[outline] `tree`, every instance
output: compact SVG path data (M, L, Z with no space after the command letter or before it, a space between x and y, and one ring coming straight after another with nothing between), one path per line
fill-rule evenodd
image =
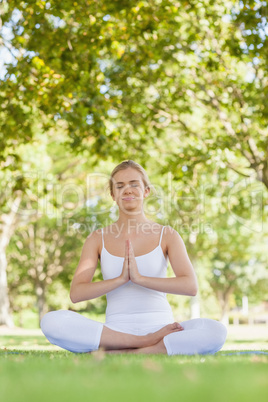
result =
M61 140L63 133L58 132L50 136L38 136L37 132L34 138L35 142L26 145L21 143L17 150L22 156L22 170L21 174L24 179L28 178L27 186L24 190L20 209L17 214L17 221L7 248L8 260L7 272L12 308L18 310L18 300L20 293L30 295L34 298L40 319L50 309L62 307L55 300L54 293L58 285L66 290L65 295L66 299L61 301L62 305L74 308L69 298L69 291L71 280L78 262L83 242L88 235L109 219L110 209L107 197L103 197L95 204L96 197L103 183L92 183L96 176L92 171L91 161L86 158L67 154ZM86 303L91 310L104 312L106 299L102 297L97 303L91 302ZM98 280L101 276L99 264L94 280ZM108 180L104 173L98 177Z
M13 148L25 143L34 143L36 130L44 139L62 129L60 140L64 145L61 150L69 156L71 162L63 167L63 172L53 173L56 182L66 176L64 172L81 158L90 159L90 166L97 167L100 159L110 164L130 158L139 161L148 171L155 172L160 182L169 173L178 187L176 197L184 197L183 185L196 189L202 180L214 182L207 196L213 198L221 184L228 181L228 171L258 181L267 187L267 151L268 147L266 91L267 71L265 61L266 37L261 35L256 2L240 2L254 7L239 8L236 1L206 1L176 2L165 0L158 2L91 2L60 2L56 0L50 3L17 1L6 2L2 18L5 28L9 25L13 35L10 40L2 36L2 43L13 52L17 65L7 65L7 73L1 84L1 121L0 125L2 166L9 168L14 163L19 170L20 158ZM190 227L196 217L178 212L178 205L158 217L173 220L179 216L180 224ZM206 241L205 237L186 233L193 260ZM246 27L253 27L258 21L255 34L259 48L253 46ZM246 213L248 206L239 197L238 213ZM191 200L184 205L191 208ZM32 197L37 192L33 186ZM54 154L53 164L58 159ZM82 179L86 175L80 171ZM24 188L27 179L23 178Z
M155 146L154 137L162 138L168 127L171 141L174 136L196 138L202 146L204 152L193 163L205 164L216 147L222 150L221 158L225 166L247 176L253 173L257 179L268 185L267 150L267 109L265 105L265 83L267 72L262 62L257 66L252 61L260 53L258 48L253 55L244 23L254 25L257 17L238 8L236 1L206 1L176 2L165 0L158 2L108 2L104 0L97 3L89 1L82 3L39 2L35 3L12 1L7 5L2 23L11 25L13 37L10 41L11 48L17 51L17 66L9 66L3 86L3 92L6 100L3 104L9 120L1 126L8 144L21 129L21 141L25 140L24 120L31 126L31 112L39 113L44 130L62 121L68 135L65 142L78 152L87 149L93 155L108 156L111 146L116 150L119 160L126 159L127 147L132 148L135 156L144 160L144 152ZM265 49L266 37L262 38L258 29L258 41ZM201 117L198 129L193 123L197 114ZM166 161L167 166L178 155L173 153ZM177 162L182 162L185 157L183 151ZM237 165L236 160L239 155L241 163ZM254 79L248 77L249 70Z
M1 215L1 225L0 250L0 325L6 325L11 327L14 325L9 309L8 287L6 271L7 267L6 249L14 232L14 228L16 223L16 213L19 207L21 200L21 194L18 194L12 203L12 207L9 213Z

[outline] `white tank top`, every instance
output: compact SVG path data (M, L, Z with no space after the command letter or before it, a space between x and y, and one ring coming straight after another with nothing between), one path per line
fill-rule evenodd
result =
M130 281L125 284L107 293L107 298L106 321L113 322L117 320L124 322L135 318L135 322L139 321L139 316L143 316L142 321L148 320L160 323L173 322L174 318L172 312L171 307L166 298L166 293L146 288ZM163 253L161 246L161 242L164 226L162 228L159 244L155 249L148 253L135 257L138 269L141 275L152 277L165 278L168 262ZM123 267L124 257L120 257L109 253L104 246L103 229L102 230L102 239L103 245L101 253L101 269L104 280L111 279L120 276Z

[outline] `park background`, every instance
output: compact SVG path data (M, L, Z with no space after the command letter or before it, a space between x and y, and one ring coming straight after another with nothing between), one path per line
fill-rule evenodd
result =
M0 4L0 359L0 380L1 400L7 402L61 400L129 401L170 400L236 402L267 401L268 326L267 321L268 287L267 253L268 237L268 42L268 1L256 0L153 0L140 1L126 0L26 1L2 0ZM143 206L149 219L175 228L182 236L199 280L199 291L197 297L167 295L178 321L200 316L221 320L228 328L227 340L222 350L212 356L106 355L100 350L91 354L74 354L50 344L39 329L40 318L49 310L70 309L103 321L106 303L105 297L72 305L69 296L70 283L79 260L84 241L91 232L114 221L118 215L107 188L108 176L117 164L130 158L145 167L153 186L151 195ZM99 265L94 280L102 279Z
M146 216L151 220L174 227L182 236L199 280L199 291L196 297L167 295L178 321L201 316L220 320L228 325L268 328L268 274L267 265L268 223L268 127L268 49L267 2L246 0L142 1L10 1L1 2L0 58L1 62L0 117L0 327L38 329L41 317L49 310L70 309L104 322L106 296L78 304L71 303L69 296L70 283L79 260L84 241L91 232L116 220L117 209L110 196L107 186L110 172L121 161L131 159L141 164L147 172L153 186L151 194L144 204ZM93 280L102 280L99 264ZM170 265L168 275L173 275Z

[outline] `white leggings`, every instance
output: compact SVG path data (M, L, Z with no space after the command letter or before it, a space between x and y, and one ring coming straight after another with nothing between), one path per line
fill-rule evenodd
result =
M49 342L69 351L76 353L81 353L94 351L98 349L104 324L100 322L87 318L78 313L66 310L59 310L47 313L43 317L40 324L43 332ZM181 322L180 323L185 330L166 335L163 339L168 355L172 355L183 354L187 355L200 354L211 354L215 353L221 349L226 339L227 331L225 326L219 322L211 319L203 318L199 318ZM165 325L160 325L158 328L148 332L154 332Z

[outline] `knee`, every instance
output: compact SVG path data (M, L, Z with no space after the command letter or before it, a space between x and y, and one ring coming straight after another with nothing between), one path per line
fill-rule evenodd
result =
M64 318L64 314L62 314L64 310L60 310L58 311L51 311L44 315L40 322L40 326L42 331L47 338L57 338L57 335L62 327L62 321Z
M40 322L40 326L42 331L46 336L51 334L52 331L54 327L55 322L57 322L55 313L58 313L55 311L51 311L53 312L49 312L43 316Z
M214 320L208 319L204 319L208 321L208 326L218 339L224 343L226 339L227 335L227 328L221 322Z
M215 353L220 350L223 346L226 340L227 334L227 329L221 322L214 320L209 319L205 319L204 318L205 322L204 328L206 329L208 344L208 348L207 353Z

